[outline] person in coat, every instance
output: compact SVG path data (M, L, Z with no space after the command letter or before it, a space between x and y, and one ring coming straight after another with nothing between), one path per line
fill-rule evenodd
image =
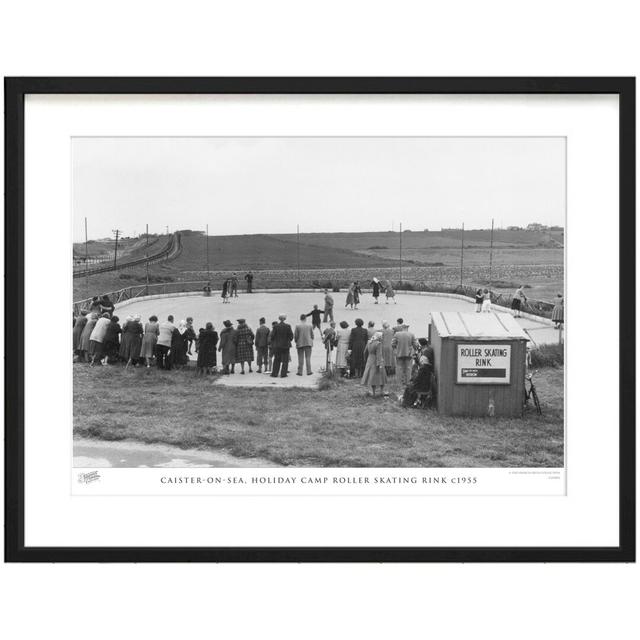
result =
M376 332L375 327L375 322L370 320L367 324L367 328L368 338L370 340Z
M210 374L212 370L216 365L216 347L218 343L218 335L212 323L207 322L204 330L200 332L197 344L197 353L198 351L196 374L201 375Z
M89 361L92 354L90 351L90 337L99 317L97 312L91 312L80 336L80 360L85 362Z
M365 349L366 356L367 360L362 378L362 385L371 387L372 391L371 396L376 397L376 388L380 386L380 393L388 397L388 393L384 394L384 387L387 383L387 378L382 347L382 333L377 331L369 341Z
M391 283L389 280L385 288L385 293L386 299L385 303L388 304L390 299L393 299L395 305L397 302L395 299L395 292Z
M156 344L156 366L160 369L169 370L171 367L171 363L169 357L169 352L171 347L173 332L175 328L173 315L169 315L166 321L159 324L159 331Z
M271 329L269 333L268 344L268 370L271 374L274 357L274 351L272 343L273 329L278 323L277 321L273 321L271 325Z
M75 320L72 336L73 348L74 355L79 359L81 355L81 339L82 333L86 325L88 318L87 316L88 312L87 310L81 310L79 316Z
M268 352L270 330L266 325L266 321L264 317L259 318L259 326L255 333L255 344L257 355L257 359L258 373L262 373L263 365L266 374L270 370Z
M244 277L247 283L246 289L247 293L252 293L253 280L254 278L253 274L250 270Z
M171 368L179 369L187 365L189 360L187 355L188 341L186 332L187 330L187 325L186 320L181 320L178 325L172 332L171 345L169 355L169 359Z
M90 366L93 366L97 361L100 365L104 356L104 351L103 346L108 326L110 323L110 313L104 313L97 321L90 336L90 351L93 353Z
M524 285L520 285L516 290L514 294L512 299L511 308L514 313L514 317L521 317L522 306L527 303L527 298L524 292Z
M360 302L360 297L362 293L358 280L354 284L353 291L353 295L354 309L357 309Z
M350 377L361 377L365 366L365 350L368 340L368 335L367 330L363 327L364 321L358 317L355 322L356 326L351 331L349 339L349 350L348 354L350 359L349 363L350 373Z
M223 374L227 375L235 373L236 339L236 331L233 327L231 321L226 320L223 322L224 328L220 333L220 337L218 350L221 354L221 360L223 368Z
M396 364L398 371L400 383L405 386L410 382L414 352L419 346L414 334L408 331L408 325L404 325L402 330L395 333L392 341L392 345L396 353Z
M336 332L336 360L335 362L336 368L343 377L346 373L347 369L347 355L349 347L349 340L351 332L349 325L346 321L340 321L340 328Z
M329 326L324 330L322 340L325 347L326 353L326 370L329 371L331 367L332 359L332 353L337 343L337 337L336 326L335 322L331 322Z
M123 327L122 341L120 349L120 356L126 363L126 369L132 364L136 365L140 357L141 346L142 342L143 329L140 315L134 315L131 319L126 321Z
M279 317L279 322L272 328L271 342L274 354L274 358L271 377L287 377L289 363L291 343L294 337L291 327L286 321L286 315L282 314Z
M104 351L106 358L106 362L110 364L117 362L118 358L120 343L120 335L122 331L119 322L118 316L114 316L110 319L110 323L107 329L104 341Z
M382 350L387 376L395 375L395 356L392 344L394 333L388 322L384 322L382 326L382 334L381 338L382 346Z
M323 322L333 322L334 320L333 312L334 304L334 300L330 293L329 293L328 289L324 289L324 313Z
M294 333L294 338L296 345L298 360L298 367L297 376L303 376L303 365L306 363L307 376L312 374L311 365L311 355L313 344L313 327L307 323L306 319L307 315L303 313L300 317L300 322L296 325Z
M554 307L553 307L551 319L555 324L555 329L559 329L564 323L564 298L562 293L558 293Z
M372 290L372 294L374 298L374 304L378 304L379 302L378 297L379 299L380 291L380 284L379 280L375 277L374 277L371 283Z
M482 306L484 301L484 297L483 292L481 288L478 288L475 295L476 313L480 313L482 310Z
M246 319L242 318L237 320L238 323L236 331L236 350L235 361L241 365L241 374L245 375L245 363L248 363L248 372L252 373L252 363L254 359L254 354L253 347L255 336L251 328L246 323Z
M355 283L351 283L349 287L347 292L347 296L345 304L345 308L349 306L352 310L354 306L354 293Z
M305 318L311 316L312 320L311 327L312 325L312 331L317 328L321 338L322 338L321 320L321 316L322 312L318 307L318 305L314 305L312 310L309 313L305 314Z
M228 303L229 301L229 281L228 279L223 282L223 284L221 294L222 300L223 298L223 303Z
M426 355L421 355L419 361L419 366L416 373L406 387L403 394L402 401L402 405L407 408L414 407L417 405L418 393L426 393L426 406L431 406L433 403L432 381L433 367Z
M144 335L142 340L140 356L145 362L148 369L151 365L151 361L156 351L156 346L159 333L159 325L157 316L151 315L144 327Z

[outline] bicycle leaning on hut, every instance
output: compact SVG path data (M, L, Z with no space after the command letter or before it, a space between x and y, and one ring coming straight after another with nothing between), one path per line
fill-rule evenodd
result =
M524 403L525 407L528 406L529 400L531 398L533 398L533 402L536 409L537 415L542 415L541 405L538 397L534 381L533 379L537 372L538 371L534 371L525 375L525 380ZM527 390L527 381L530 387Z

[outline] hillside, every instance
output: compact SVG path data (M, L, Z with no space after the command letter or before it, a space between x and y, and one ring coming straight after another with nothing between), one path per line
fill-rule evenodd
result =
M237 236L209 236L209 262L211 269L231 270L296 268L298 263L298 253L295 235L286 238L264 235L241 235ZM301 240L299 256L300 267L306 269L324 268L330 266L338 266L349 268L376 266L395 266L398 258L392 259L377 255L372 261L368 256L340 247L325 245L310 244ZM182 254L170 265L179 271L201 271L206 268L207 260L206 256L207 250L205 235L183 234L182 242L183 248Z

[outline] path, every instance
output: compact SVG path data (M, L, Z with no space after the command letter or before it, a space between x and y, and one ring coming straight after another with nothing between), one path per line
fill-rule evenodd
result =
M280 466L265 459L236 457L227 452L219 450L182 449L174 446L162 444L148 444L136 441L108 441L74 438L73 459L73 467L86 468L123 467L127 468L138 467L173 467L177 468L206 467L244 468L249 467L275 467Z

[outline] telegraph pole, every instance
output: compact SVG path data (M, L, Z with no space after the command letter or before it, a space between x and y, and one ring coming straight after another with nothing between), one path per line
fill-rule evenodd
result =
M118 229L116 229L111 232L115 234L115 241L114 262L114 270L116 270L117 266L117 258L118 242L119 234L122 232Z
M148 224L146 224L146 251L145 255L146 259L146 292L148 296L149 278L149 257L148 253L149 239Z
M460 273L460 286L462 289L463 283L463 270L464 242L464 222L462 223L461 244L461 250Z
M400 284L402 284L402 224L400 221L399 228L400 239L399 246L399 250L400 270Z
M494 219L492 218L491 230L490 243L490 252L489 275L489 286L491 286L492 282L492 261L493 243L494 223Z
M299 282L300 280L300 236L299 223L297 226L297 278Z
M89 298L89 277L88 268L89 270L88 261L88 240L87 223L87 219L85 216L84 220L85 232L85 265L86 287L86 294Z
M207 270L207 274L208 282L210 279L210 272L209 251L209 240L208 227L208 223L206 226L206 258Z

